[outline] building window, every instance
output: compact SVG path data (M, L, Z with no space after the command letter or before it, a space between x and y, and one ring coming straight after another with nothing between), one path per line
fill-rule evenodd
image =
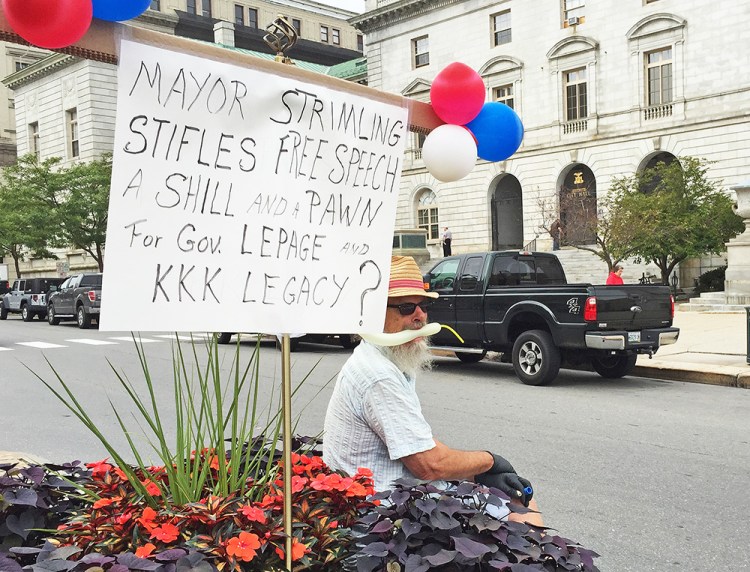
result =
M434 191L426 190L419 196L417 210L418 228L423 229L427 231L427 240L437 240L440 238L438 214L437 198Z
M672 83L672 48L667 48L646 54L647 89L647 102L648 106L656 106L666 104L672 102L673 98Z
M15 71L17 72L22 70L30 66L32 64L29 62L19 60L15 60Z
M584 21L585 0L563 0L563 12L564 26L575 25Z
M151 11L152 10L160 11L160 0L151 0L150 7Z
M514 108L513 84L508 84L506 85L500 86L494 89L494 100L498 102L503 103L510 107L510 108Z
M293 28L297 31L298 36L301 36L302 31L301 30L301 20L299 19L292 19L292 24Z
M211 0L202 0L202 15L205 17L211 17Z
M254 8L248 8L248 27L256 29L258 28L258 10Z
M340 30L333 28L331 29L332 35L332 43L335 45L340 45Z
M193 14L197 14L197 11L196 0L187 0L187 12Z
M71 158L78 157L79 155L79 139L78 126L77 109L73 108L66 112L68 141L69 141L68 149Z
M413 56L413 64L415 68L429 65L429 48L428 35L412 40Z
M357 50L361 52L365 51L364 50L364 39L363 35L359 34L357 36Z
M235 3L234 10L234 14L235 18L234 21L236 25L244 26L244 7L241 5L236 5Z
M491 22L493 38L493 47L511 42L511 13L509 9L491 16Z
M587 93L586 70L584 67L579 69L570 71L564 73L565 87L566 121L572 121L582 119L587 117Z
M30 152L34 154L38 161L40 158L40 153L39 130L39 125L37 121L33 123L29 124L29 142Z
M320 41L326 43L328 43L329 39L329 30L327 26L320 25Z

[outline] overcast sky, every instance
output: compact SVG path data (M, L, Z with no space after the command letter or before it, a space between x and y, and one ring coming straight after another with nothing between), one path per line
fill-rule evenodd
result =
M365 12L364 11L365 0L318 0L320 3L329 5L348 10L359 13Z

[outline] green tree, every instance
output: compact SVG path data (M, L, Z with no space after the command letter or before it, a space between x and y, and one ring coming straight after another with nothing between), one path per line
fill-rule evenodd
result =
M627 250L633 255L652 262L660 269L662 284L668 284L669 277L676 265L688 258L712 253L719 254L724 251L726 242L745 228L742 221L732 210L732 200L720 188L721 182L707 179L708 162L703 159L684 157L667 165L663 163L634 176L614 179L610 191L610 199L613 206L610 218L612 239L621 251Z
M60 173L65 190L64 199L58 208L62 237L67 244L90 254L97 263L101 273L104 268L104 250L106 235L112 164L111 154L106 154L91 162L75 164Z
M57 218L58 201L61 194L61 179L56 169L61 159L55 157L39 162L34 154L30 154L19 158L16 164L3 168L0 183L0 253L10 256L14 261L16 273L20 276L20 262L26 252L35 257L42 258L54 256L49 249L61 245L60 227Z
M563 205L566 209L567 216L565 222L563 231L566 243L576 242L576 237L594 237L593 244L572 244L575 248L592 253L607 264L610 272L614 265L633 255L633 248L625 236L615 236L614 222L619 218L617 213L618 205L614 204L609 195L597 200L597 216L593 217L577 208L569 202ZM544 222L540 227L548 234L552 223L557 218L556 211L550 204L542 202L540 206ZM628 229L619 229L620 234Z

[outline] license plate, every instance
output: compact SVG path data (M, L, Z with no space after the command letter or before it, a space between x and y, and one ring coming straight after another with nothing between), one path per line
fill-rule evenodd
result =
M640 330L635 332L628 332L628 342L633 343L637 343L641 341L641 334Z

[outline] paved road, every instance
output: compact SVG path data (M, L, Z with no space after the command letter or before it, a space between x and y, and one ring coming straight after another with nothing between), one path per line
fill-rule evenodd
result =
M750 571L750 549L744 538L750 522L750 392L741 389L639 378L607 381L587 372L564 372L553 386L536 388L522 385L513 376L510 366L489 361L467 366L449 358L438 358L434 371L422 376L419 386L424 409L439 438L454 447L495 450L510 458L518 470L532 480L549 526L601 553L600 568L605 572L705 572L709 570ZM52 380L46 357L111 434L118 436L107 400L108 394L120 412L130 409L106 364L108 360L137 384L143 379L131 343L119 340L129 334L79 330L73 324L54 328L36 322L28 324L12 319L0 324L0 354L0 392L4 420L0 427L0 449L25 450L58 461L81 457L87 460L103 457L101 448L34 378L26 366ZM293 376L296 384L312 370L296 396L293 408L300 416L297 433L314 434L320 429L332 379L349 353L335 346L308 345L306 351L293 354ZM171 341L150 333L144 346L166 413L171 402ZM272 343L261 346L263 403L277 399L280 373L279 354ZM17 343L38 341L63 346L43 350ZM234 346L221 347L225 368L231 362ZM240 356L248 360L254 345L242 342ZM80 343L81 338L110 343L98 345ZM123 438L114 438L123 447Z

